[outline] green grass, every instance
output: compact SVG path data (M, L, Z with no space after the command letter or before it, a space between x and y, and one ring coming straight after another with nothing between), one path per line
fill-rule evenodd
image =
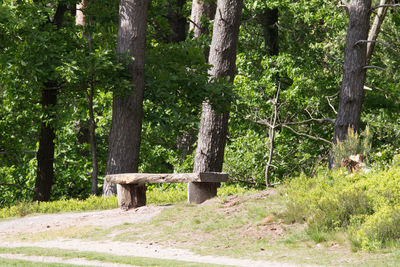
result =
M65 264L59 263L45 263L32 261L15 259L11 259L1 258L0 256L0 266L15 267L24 267L28 266L43 267L88 267L85 265Z
M51 230L44 232L14 236L9 235L8 239L24 241L52 240L59 238L72 238L98 241L102 240L132 242L138 241L147 242L154 242L162 246L187 249L202 255L213 255L243 258L250 258L258 260L292 262L300 264L311 264L331 266L390 266L400 260L400 250L393 247L370 252L352 250L352 245L349 241L348 233L342 230L330 231L307 227L304 223L288 223L280 215L288 206L287 190L265 191L244 190L234 186L224 186L219 189L219 197L200 205L186 204L182 196L186 194L185 188L174 187L159 189L152 189L154 196L167 190L165 203L177 203L163 211L146 224L133 224L127 223L112 227L106 228L98 226L74 226L61 230ZM64 251L55 254L63 255ZM178 192L182 191L174 196L173 192ZM93 258L99 259L97 254ZM297 211L292 209L293 214Z
M142 257L122 256L118 256L106 253L90 252L84 252L72 250L49 248L28 247L6 248L0 247L0 253L7 253L28 255L30 256L34 255L47 256L59 257L62 259L66 259L81 258L87 260L94 260L103 262L108 263L115 263L126 264L136 266L159 266L164 267L175 266L179 267L184 266L196 267L194 266L204 266L204 263L200 263L184 261L174 260L161 259ZM36 265L36 261L35 264L30 266L54 266L52 265ZM207 266L225 266L212 264L207 263ZM77 266L75 265L53 265L56 266ZM13 266L23 266L21 265L10 265ZM14 260L18 262L20 260Z
M84 200L73 199L53 201L51 202L24 202L8 207L0 208L0 219L19 217L35 214L45 214L67 212L77 212L99 210L113 209L118 207L117 196L105 197L92 196ZM173 204L185 202L187 198L187 184L165 184L167 185L155 186L149 186L149 190L147 192L147 204L163 205L164 204ZM250 190L234 185L227 185L223 184L218 192L219 196L224 197L234 194L243 194L243 193L256 190Z
M13 206L0 209L0 218L20 217L25 216L30 214L34 214L38 213L43 214L66 212L78 212L96 210L101 210L117 208L118 206L117 201L117 197L114 196L105 198L106 197L100 197L92 196L84 200L71 199L67 200L63 200L48 202L38 202L20 203Z

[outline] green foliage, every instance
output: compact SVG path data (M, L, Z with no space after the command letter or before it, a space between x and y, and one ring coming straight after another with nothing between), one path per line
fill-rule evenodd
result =
M368 125L365 130L361 135L363 138L359 137L358 133L354 129L350 127L348 129L348 133L346 139L343 141L337 140L333 147L333 156L335 160L335 165L338 169L342 160L352 155L356 155L360 154L366 156L368 156L371 150L371 141L372 137Z
M265 163L267 159L267 144L266 137L263 136L254 131L249 130L245 136L237 137L228 144L225 152L224 171L228 173L232 182L237 182L251 185L255 187L259 187L265 184L264 172L265 168Z
M109 197L101 197L91 196L84 200L73 199L48 202L22 202L13 206L0 209L0 218L16 217L25 216L30 214L41 213L49 213L70 212L100 210L108 209L117 208L117 196Z
M400 192L397 187L400 182L400 173L398 167L369 173L346 174L339 170L335 172L320 173L314 179L301 176L289 182L284 192L288 197L287 210L281 214L288 222L307 222L311 234L312 233L337 231L343 229L349 232L350 239L355 247L360 247L364 249L374 249L398 242L400 238L398 232L400 213Z

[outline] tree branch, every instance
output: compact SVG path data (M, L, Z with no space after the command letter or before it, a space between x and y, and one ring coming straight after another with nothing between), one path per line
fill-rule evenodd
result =
M302 133L301 133L286 125L282 125L282 127L283 127L290 130L291 131L297 135L302 136L309 138L313 140L320 141L322 141L331 145L332 145L332 142L320 137L313 136L308 134Z
M395 7L393 8L398 7L400 7L400 4L382 4L375 6L370 9L373 9L371 10L380 8L385 7Z
M373 65L368 65L370 66L365 66L362 68L367 69L377 69L381 70L386 71L386 69L382 67Z
M355 43L355 45L356 45L360 43L376 43L381 44L386 47L390 49L393 52L400 55L400 52L398 51L389 44L381 41L373 40L360 40Z

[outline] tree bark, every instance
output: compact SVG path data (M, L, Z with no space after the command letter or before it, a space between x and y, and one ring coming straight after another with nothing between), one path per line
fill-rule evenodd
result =
M380 4L378 5L382 5L382 7L378 9L372 25L368 35L368 41L376 41L381 29L381 26L385 18L388 7L383 5L392 3L392 1L388 0L380 0ZM375 46L375 42L368 42L367 45L367 53L366 60L367 64L368 64L372 56L373 51Z
M141 139L143 95L145 86L144 79L145 47L146 23L148 0L121 0L119 10L119 27L117 45L117 52L122 55L126 53L134 57L134 61L128 67L129 74L132 75L133 87L129 92L114 94L113 101L113 110L111 130L109 140L109 148L107 166L107 174L126 173L131 173L138 172L140 144ZM145 193L146 189L144 185L136 187L134 194L141 197L135 198L137 201L133 206L145 205ZM103 191L104 195L116 194L116 186L105 181Z
M56 88L52 88L51 84L47 84L47 88L42 90L42 98L41 103L44 114L42 121L39 142L39 148L37 154L37 175L35 185L33 200L36 201L49 201L51 189L54 181L54 169L53 165L54 161L54 147L55 132L52 123L46 120L54 118L54 114L51 114L51 109L54 108L57 102L57 95L58 93Z
M217 7L214 23L213 34L210 50L209 63L213 66L209 72L211 79L229 77L229 81L233 82L235 71L236 52L240 22L242 7L242 0L218 0ZM223 164L225 143L228 127L228 120L229 112L226 111L221 114L214 110L210 103L207 101L202 105L201 125L198 140L198 145L196 150L194 166L194 172L221 172ZM211 197L216 196L217 190L219 183L189 183L189 202L200 203Z
M345 52L343 68L343 76L339 99L339 105L337 117L335 121L334 132L334 143L345 139L347 135L349 127L352 127L355 131L359 131L359 126L362 107L364 99L364 85L366 73L365 65L366 65L366 52L367 47L366 43L361 43L355 44L360 40L366 40L368 36L370 18L371 0L351 0L347 5L349 16L348 28L347 32Z
M271 9L267 8L260 16L261 24L263 27L265 46L268 51L268 54L271 56L278 55L279 51L278 34L277 22L278 23L279 12L277 8L273 9Z
M173 43L177 43L185 40L186 39L186 35L187 25L186 19L183 15L183 11L186 0L175 0L170 3L167 19L168 17L168 21L170 28L170 33L168 37L168 42Z
M33 198L34 201L49 201L50 199L51 187L54 181L54 147L55 131L52 124L46 119L54 119L55 115L51 114L51 110L55 107L57 102L58 86L57 81L48 81L43 84L41 104L45 116L42 117L41 128L39 140L39 146L37 154L37 169L34 193ZM58 4L52 23L59 29L61 28L64 18L64 14L67 8L64 4Z
M95 140L96 123L95 121L93 103L95 90L94 83L94 69L89 78L89 92L86 91L86 96L88 101L89 117L89 123L90 121L89 130L89 142L91 150L92 167L91 180L91 195L98 195L98 170L97 149L96 138ZM83 1L76 6L76 25L79 25L85 27L86 23L86 19L85 15L83 11L87 6L87 0L81 0ZM82 35L88 40L88 48L91 53L92 50L91 33L83 31Z
M193 31L194 37L195 38L197 38L204 34L208 34L209 32L207 25L204 25L202 21L203 20L205 19L212 20L215 14L215 12L216 6L214 1L193 0L192 4L191 15L189 26L189 31Z

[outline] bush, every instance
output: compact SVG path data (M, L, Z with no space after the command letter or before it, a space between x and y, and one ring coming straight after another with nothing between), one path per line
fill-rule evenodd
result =
M390 169L365 174L360 172L355 174L348 174L342 170L322 173L313 178L301 176L289 182L283 192L288 198L286 210L280 215L290 222L307 222L309 230L316 229L327 233L332 231L343 230L348 231L353 246L369 250L386 246L395 243L400 240L400 187L400 167L394 167Z

